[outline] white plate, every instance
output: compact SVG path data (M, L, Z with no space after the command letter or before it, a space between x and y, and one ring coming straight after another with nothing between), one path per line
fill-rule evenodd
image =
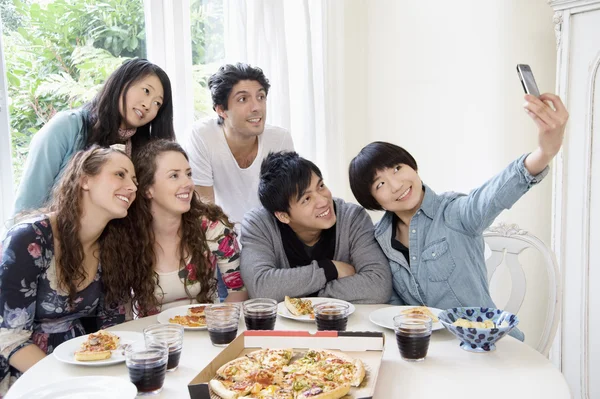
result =
M183 316L187 315L187 309L191 307L200 306L200 305L207 306L211 304L191 304L189 305L179 306L164 310L158 316L157 314L157 319L158 323L165 324L176 324L174 323L169 323L169 319L179 315ZM184 330L206 330L207 328L206 326L198 327L192 327L184 326Z
M390 329L394 330L393 318L401 313L403 310L418 307L416 306L395 306L391 307L387 307L381 308L370 313L369 317L370 321L379 326ZM444 327L439 321L432 324L432 331L443 329ZM438 316L443 310L435 308L429 307L428 308L434 315Z
M286 307L284 302L280 302L278 305L278 315L287 318L300 321L311 322L316 321L308 315L304 315L298 316L292 314ZM356 309L354 305L346 301L337 299L322 297L310 297L306 298L300 298L304 300L309 300L315 305L320 303L329 302L334 302L349 304L348 315L352 314Z
M61 344L53 351L53 355L60 361L71 364L87 366L104 366L124 362L125 358L123 349L119 349L112 351L112 355L109 359L93 361L81 361L75 360L74 353L80 349L82 343L87 339L88 335L85 335L66 341ZM138 341L144 341L143 334L139 332L123 331L112 331L110 332L120 337L119 345L127 344L131 344Z
M19 398L22 399L103 399L107 398L120 399L131 399L135 398L137 394L137 390L134 384L122 378L103 376L87 376L83 377L75 377L55 382L35 388Z

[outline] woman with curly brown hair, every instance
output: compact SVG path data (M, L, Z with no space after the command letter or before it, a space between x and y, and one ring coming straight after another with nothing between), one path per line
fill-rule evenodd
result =
M220 207L202 202L195 192L187 155L178 143L158 139L141 148L134 158L139 185L139 198L132 207L129 218L134 228L132 233L138 235L136 246L140 258L135 262L139 282L133 286L135 307L140 316L156 313L167 308L191 302L208 303L216 300L218 268L228 291L227 301L241 301L247 299L247 292L242 282L239 270L239 248L236 234L231 223Z
M93 146L88 150L79 152L71 159L53 194L53 201L48 209L17 223L8 231L0 249L0 396L4 394L14 380L65 341L87 333L82 323L83 318L95 321L95 328L104 328L124 321L125 311L124 304L130 293L129 283L119 262L127 257L115 249L118 242L123 246L129 244L120 237L116 237L107 226L111 220L127 217L129 207L136 197L136 188L133 164L127 155L121 151Z

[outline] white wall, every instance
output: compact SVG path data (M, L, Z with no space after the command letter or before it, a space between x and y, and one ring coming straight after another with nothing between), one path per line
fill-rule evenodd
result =
M363 146L374 140L389 141L404 147L414 155L418 163L422 179L437 192L449 190L467 192L479 185L520 155L536 148L537 128L522 109L523 93L515 68L517 63L527 63L531 65L541 91L555 91L556 53L552 10L545 0L524 0L436 2L385 0L370 1L345 0L345 86L344 105L346 165ZM497 220L516 223L549 244L551 223L551 181L550 176L510 210L502 214ZM543 312L537 313L538 304L526 299L521 312L521 326L526 335L538 338ZM535 297L544 297L545 274L539 270L527 271L528 291ZM499 307L506 296L502 291L503 282L491 286ZM522 261L535 263L535 259L526 254ZM348 187L344 197L353 198Z

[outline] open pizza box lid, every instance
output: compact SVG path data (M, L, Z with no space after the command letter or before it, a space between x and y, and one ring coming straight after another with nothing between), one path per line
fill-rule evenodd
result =
M326 349L342 351L354 358L362 360L366 370L366 375L360 387L353 387L344 399L369 399L373 397L383 354L385 339L383 332L327 331L321 331L314 333L303 331L246 331L233 341L202 370L195 377L188 385L191 399L216 399L220 398L209 390L209 381L214 378L218 369L224 364L232 360L252 351L265 348L275 349L280 348L293 348L300 352L310 349Z

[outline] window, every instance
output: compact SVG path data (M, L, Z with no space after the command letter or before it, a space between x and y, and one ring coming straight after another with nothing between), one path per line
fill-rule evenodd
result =
M146 57L146 44L143 0L0 0L0 11L4 23L2 44L5 58L9 100L10 128L15 189L19 183L31 139L40 128L58 111L79 107L93 98L105 80L126 58Z
M191 44L192 48L192 72L194 88L193 92L194 102L194 120L214 115L210 93L208 89L208 79L224 62L225 57L223 11L223 0L191 0L190 5Z

